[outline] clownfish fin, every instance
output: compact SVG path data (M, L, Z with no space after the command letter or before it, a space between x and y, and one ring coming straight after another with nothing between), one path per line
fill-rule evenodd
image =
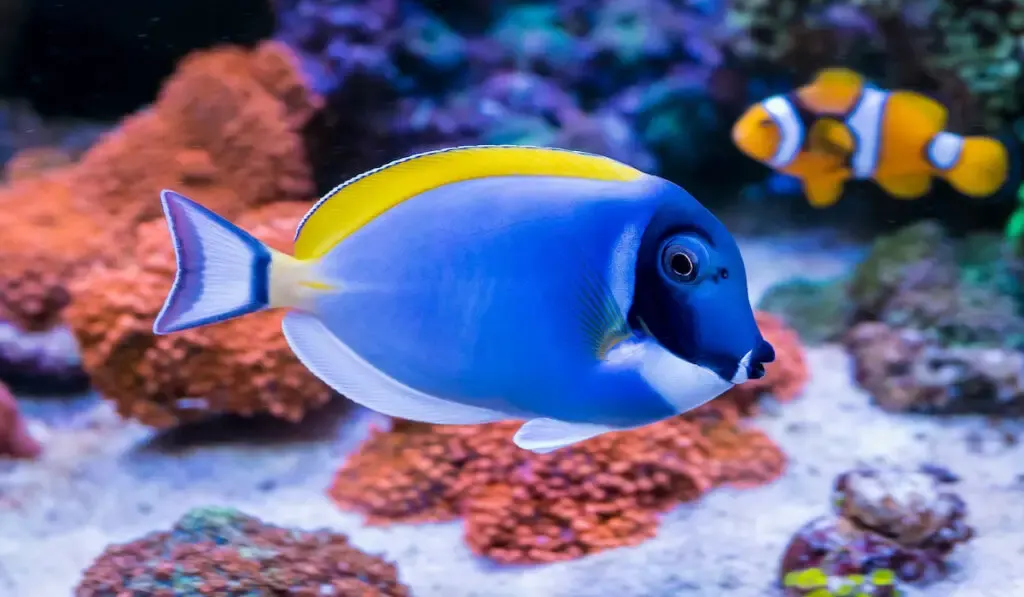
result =
M808 136L808 147L810 151L845 158L852 154L855 148L855 140L849 128L844 124L835 119L828 118L819 120L812 126Z
M864 78L853 70L842 68L828 68L818 72L808 84L798 89L797 94L803 104L815 112L825 114L840 114L848 112L855 104L865 83Z
M1008 179L1011 168L1009 151L1004 143L992 137L972 136L963 138L959 157L953 165L940 173L956 190L968 196L978 198L990 196L1003 188Z
M930 173L917 173L883 177L876 178L876 182L889 194L894 197L900 199L913 199L918 198L928 193L931 188L932 182L932 177Z
M845 178L833 176L807 178L803 180L803 186L806 197L811 206L817 208L825 208L834 205L839 199L843 189Z
M843 67L829 67L818 71L812 82L813 83L828 85L841 85L858 86L863 85L864 79L860 74L851 69Z

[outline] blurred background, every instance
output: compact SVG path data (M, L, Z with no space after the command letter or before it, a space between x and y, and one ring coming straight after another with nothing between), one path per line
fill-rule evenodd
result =
M0 597L258 595L424 595L506 597L899 595L1000 597L1024 593L1024 507L1024 450L1017 441L1024 404L1024 348L1021 161L1024 132L1024 0L104 0L0 0L0 381ZM352 176L415 152L466 144L549 145L605 155L680 184L717 214L741 242L759 325L780 356L767 375L677 419L541 456L520 452L509 440L517 424L445 428L375 416L335 395L298 363L280 334L280 314L268 313L171 336L154 337L151 326L173 280L175 260L158 199L165 187L193 197L280 250L289 250L295 225L317 197ZM984 196L966 196L932 168L925 193L899 199L876 179L846 181L834 205L812 207L804 178L754 159L738 142L740 118L769 97L809 89L824 70L838 68L855 95L869 85L903 101L876 133L896 148L878 158L893 168L922 161L938 132L994 141L1006 157L1001 174L964 152L962 174L998 188ZM838 101L834 88L800 104L812 151L823 101ZM843 165L851 154L823 145Z

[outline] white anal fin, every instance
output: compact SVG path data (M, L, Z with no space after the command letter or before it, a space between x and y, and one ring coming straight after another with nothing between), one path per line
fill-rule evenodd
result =
M505 414L487 409L451 402L422 392L409 387L383 373L361 357L339 339L316 317L305 312L291 311L285 317L283 323L284 334L290 346L302 363L319 378L335 390L357 403L385 415L432 424L473 424L497 421L509 418Z
M538 418L527 421L516 433L514 437L514 442L518 447L537 453L548 453L573 444L619 429L603 425L565 422L546 418Z

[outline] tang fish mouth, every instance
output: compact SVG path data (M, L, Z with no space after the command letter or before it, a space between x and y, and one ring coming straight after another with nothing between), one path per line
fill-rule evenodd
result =
M754 367L751 366L753 351L751 350L746 353L740 361L734 374L730 380L732 384L737 385L741 384L751 379L757 379L763 376L765 372L763 365L758 364Z
M770 362L774 361L775 355L774 351L770 344L762 340L756 349L747 352L740 361L730 381L736 386L749 380L754 380L763 378L766 373L764 363Z

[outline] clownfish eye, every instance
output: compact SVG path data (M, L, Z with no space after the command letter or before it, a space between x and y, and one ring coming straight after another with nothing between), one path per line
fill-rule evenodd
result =
M670 278L678 282L687 283L692 282L697 278L699 271L699 260L696 254L688 248L677 245L670 245L663 250L662 261L663 269Z
M774 126L774 121L769 118L765 118L758 122L758 126L763 129L769 128Z

